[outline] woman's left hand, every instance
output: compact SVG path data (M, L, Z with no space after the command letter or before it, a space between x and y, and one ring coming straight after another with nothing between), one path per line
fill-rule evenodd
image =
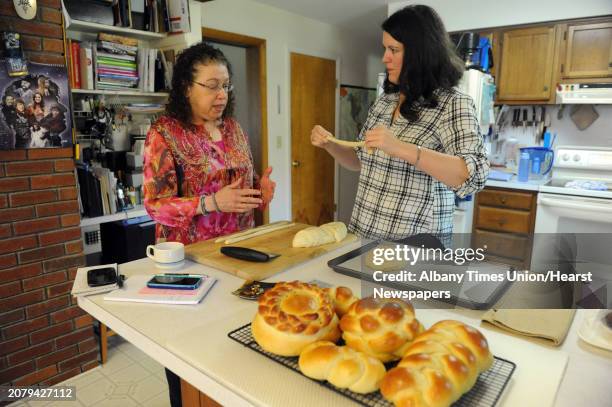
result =
M261 198L263 202L260 209L265 209L269 202L273 199L276 185L276 183L270 179L270 175L272 171L272 167L268 167L264 172L260 180L260 187L262 193Z
M371 130L365 132L365 148L376 148L381 150L391 156L395 156L401 147L403 142L396 138L389 128L381 126L379 126Z

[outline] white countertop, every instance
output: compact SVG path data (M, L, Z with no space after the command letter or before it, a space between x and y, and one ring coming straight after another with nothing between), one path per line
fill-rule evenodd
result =
M534 180L526 182L519 182L517 176L513 175L511 179L508 181L493 180L489 179L487 180L485 185L488 187L494 187L514 189L523 190L535 191L539 191L540 187L545 184L550 180L548 179L538 180Z
M200 304L194 306L107 302L103 300L103 294L78 298L79 306L159 362L223 405L232 406L268 405L272 406L299 405L309 406L352 405L347 399L226 338L228 332L249 322L256 311L256 302L243 300L229 293L242 284L242 279L187 261L182 272L210 274L218 278L218 282ZM549 405L573 407L578 405L601 406L612 406L612 394L609 387L612 369L612 353L598 350L578 339L576 331L589 311L579 309L563 346L557 348L529 339L505 333L489 325L480 325L481 311L457 310L417 309L417 316L427 326L437 320L448 318L458 319L479 327L487 337L495 354L515 362L518 368L498 405L505 406L544 406ZM334 272L327 267L327 261L360 245L356 243L275 276L270 281L299 279L305 281L316 279L329 283L350 286L355 292L360 293L360 281ZM121 265L119 270L127 276L138 274L153 274L157 272L151 260L146 258Z

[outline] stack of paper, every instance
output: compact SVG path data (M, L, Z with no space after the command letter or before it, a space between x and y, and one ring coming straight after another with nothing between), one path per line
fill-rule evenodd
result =
M167 304L198 304L214 284L217 280L211 276L201 275L204 280L198 288L194 290L168 289L153 289L147 287L147 282L154 276L150 275L134 275L125 280L123 288L112 292L104 297L104 300L113 301L140 302Z
M118 284L110 284L102 286L94 287L90 287L87 282L87 275L89 270L102 268L107 267L111 267L117 270L117 263L107 265L78 268L73 285L71 295L75 296L82 295L90 295L95 294L102 293L114 290L118 288Z

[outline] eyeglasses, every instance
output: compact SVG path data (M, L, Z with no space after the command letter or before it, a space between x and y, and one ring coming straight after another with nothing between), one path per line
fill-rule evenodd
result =
M227 95L230 92L234 90L234 85L230 83L223 83L216 81L215 80L214 85L210 85L208 84L195 81L192 82L216 93L220 92L218 91L224 90Z

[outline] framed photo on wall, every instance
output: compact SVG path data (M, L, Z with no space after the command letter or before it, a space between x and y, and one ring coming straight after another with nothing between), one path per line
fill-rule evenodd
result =
M0 150L17 149L63 147L72 146L72 121L70 111L70 97L66 67L62 65L51 65L28 62L28 75L17 77L9 77L4 63L0 63Z
M366 121L368 110L374 102L376 98L376 89L370 88L340 84L340 109L339 132L338 138L344 140L355 141Z

